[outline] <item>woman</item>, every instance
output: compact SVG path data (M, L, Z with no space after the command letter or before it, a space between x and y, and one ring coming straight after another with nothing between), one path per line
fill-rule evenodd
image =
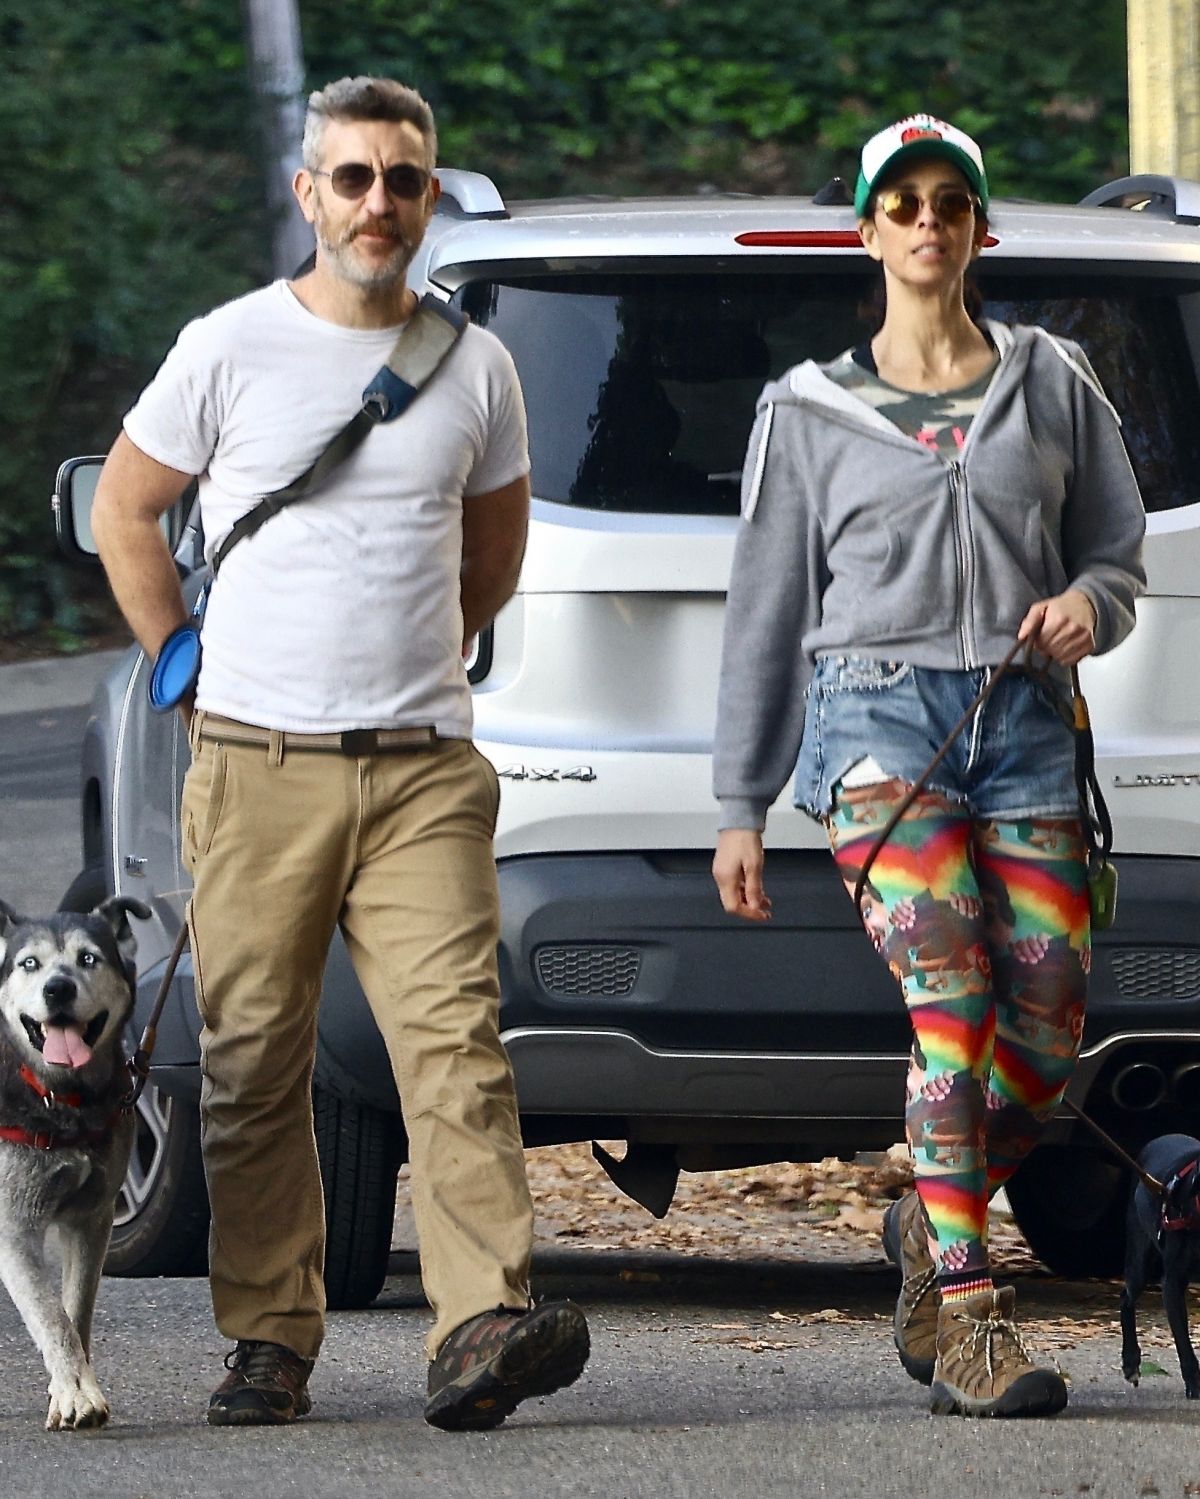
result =
M795 803L824 823L841 874L851 890L875 836L1019 634L1057 672L1119 643L1133 626L1145 516L1115 416L1081 350L1038 329L974 320L964 277L987 239L988 185L979 146L961 131L925 115L892 124L865 145L855 202L864 249L881 266L886 310L871 341L823 366L807 361L764 390L743 476L743 513L727 606L714 771L722 823L713 869L725 910L753 921L769 920L761 841L766 812L795 766ZM1074 740L1045 685L1022 669L1002 679L871 866L867 930L901 986L915 1033L905 1109L917 1189L888 1210L884 1246L904 1277L894 1325L901 1362L913 1378L932 1386L932 1410L977 1415L1051 1414L1067 1403L1062 1378L1032 1363L1013 1321L1013 1291L992 1286L986 1245L987 1201L1021 1163L1063 1094L1077 1055L1091 951L1085 853L1073 770Z

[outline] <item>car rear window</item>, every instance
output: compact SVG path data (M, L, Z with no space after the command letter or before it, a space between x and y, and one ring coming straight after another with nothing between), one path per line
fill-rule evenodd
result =
M534 493L545 500L606 511L737 514L739 477L756 400L765 382L805 358L828 359L867 336L859 309L871 286L861 273L814 272L810 261L801 272L571 274L470 282L455 299L508 346L518 367L528 406ZM1156 276L992 273L979 277L987 315L1006 322L1038 323L1081 344L1123 420L1123 434L1148 510L1168 509L1200 500L1200 387L1184 319L1200 298L1198 283Z

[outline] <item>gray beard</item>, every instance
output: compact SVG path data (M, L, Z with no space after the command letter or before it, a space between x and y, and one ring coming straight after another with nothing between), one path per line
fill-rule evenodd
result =
M315 225L317 240L332 270L342 279L362 289L371 290L389 290L404 279L418 247L402 238L396 240L394 249L385 262L372 268L354 261L351 238L334 241L328 239L319 220Z

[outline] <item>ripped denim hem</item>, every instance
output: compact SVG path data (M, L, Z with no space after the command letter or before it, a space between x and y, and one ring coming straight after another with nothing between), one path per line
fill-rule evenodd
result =
M864 758L860 756L841 769L835 777L827 778L824 774L806 798L797 792L794 796L794 806L816 820L823 822L832 815L836 805L836 794L842 783L842 777ZM922 789L922 794L935 793L976 816L965 794L933 777ZM890 781L899 781L911 787L920 775L907 775L884 768L877 781L862 784L883 784ZM1025 815L1056 815L1026 813Z

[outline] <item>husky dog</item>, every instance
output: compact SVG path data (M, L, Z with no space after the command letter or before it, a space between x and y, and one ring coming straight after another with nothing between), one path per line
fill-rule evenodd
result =
M49 1375L47 1429L62 1430L99 1427L110 1413L89 1361L92 1315L117 1200L134 1134L133 1116L123 1104L130 1086L120 1039L132 1009L135 942L127 917L149 918L150 909L134 899L108 898L88 914L61 913L38 919L23 918L0 901L0 1276L38 1348ZM61 1295L47 1257L48 1240L56 1237L62 1254Z

